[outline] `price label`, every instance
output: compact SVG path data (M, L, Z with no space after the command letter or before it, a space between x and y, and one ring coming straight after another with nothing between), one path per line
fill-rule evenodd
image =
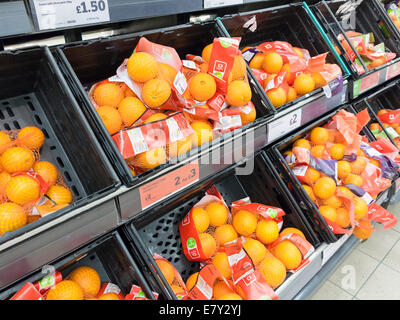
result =
M192 184L199 180L199 165L197 161L195 161L173 171L139 188L139 191L142 209L144 209L158 202Z
M322 265L324 265L338 250L346 241L350 236L350 234L344 234L339 240L334 243L330 244L326 247L322 253Z
M375 72L361 79L354 82L353 95L355 97L359 96L360 94L373 87L379 84L380 76L380 72Z
M400 75L400 62L397 62L397 63L390 65L387 69L386 80L388 80L397 76Z
M110 21L108 0L70 0L62 1L40 0L33 0L38 24L40 30L63 28L79 25L91 24Z
M243 4L243 0L204 0L204 8L211 8L225 6L232 5Z
M302 109L297 110L292 112L284 116L279 118L268 124L268 143L279 138L295 129L301 125Z

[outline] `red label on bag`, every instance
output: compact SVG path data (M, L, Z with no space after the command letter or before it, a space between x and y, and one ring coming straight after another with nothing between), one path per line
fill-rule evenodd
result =
M201 269L198 275L197 281L194 287L190 291L188 297L192 300L211 300L213 296L213 288L215 281L219 278L223 278L223 277L216 267L212 264L208 264Z
M105 294L110 293L114 293L118 295L120 300L124 300L124 296L120 288L116 285L112 283L106 282L104 283L103 283L97 295L97 297L99 297Z
M381 122L391 124L400 123L400 110L395 110L379 115L378 117Z
M9 300L43 300L43 297L35 287L32 283L28 282Z
M199 179L199 165L197 160L177 169L172 172L168 173L157 179L148 183L145 185L139 188L140 197L142 209L144 209L186 187L198 181Z

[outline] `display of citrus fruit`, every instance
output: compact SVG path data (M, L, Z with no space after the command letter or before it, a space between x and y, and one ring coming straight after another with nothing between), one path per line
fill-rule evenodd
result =
M17 204L10 202L5 202L0 205L0 236L7 232L13 231L22 227L27 224L27 214L23 208Z
M146 81L143 86L141 94L144 102L148 107L153 108L157 108L163 105L169 98L171 94L171 86L166 80L157 78Z
M9 173L13 173L26 171L30 170L33 166L35 161L35 156L33 152L29 149L25 147L12 147L8 149L1 155L0 162L2 168Z
M134 161L135 165L144 170L149 170L158 166L166 162L167 161L167 157L166 150L162 147L157 147L159 148L152 149L150 150L139 154L134 157Z
M217 244L215 239L210 234L206 233L201 233L197 236L199 237L201 247L204 254L206 258L211 258L216 252L217 248Z
M228 258L225 252L217 252L213 258L211 263L216 267L225 279L230 279L232 275L232 271L230 266L229 263Z
M175 142L168 144L166 148L166 151L169 158L174 158L179 156L185 154L190 151L192 147L192 143L191 136L188 136L184 138Z
M264 58L265 58L263 53L257 53L252 59L249 64L249 67L253 69L261 69L263 68Z
M160 259L156 259L156 263L161 272L166 280L169 284L172 284L175 278L175 270L173 266L167 261Z
M104 83L97 85L93 92L93 98L97 105L100 107L104 106L117 107L120 102L121 102L125 95L124 92L118 84L114 83Z
M214 227L222 226L222 225L226 224L228 220L229 212L227 208L221 203L217 201L213 201L206 205L205 209L207 212L209 216L210 220L210 225Z
M358 197L354 197L352 200L354 204L354 210L355 218L357 219L361 219L365 217L367 215L368 211L368 206L366 202L362 198Z
M332 178L328 177L322 177L317 180L313 186L313 191L316 197L317 197L324 200L329 198L335 194L336 188L336 184L334 180Z
M333 144L329 149L329 153L332 159L337 160L342 160L344 156L345 152L345 148L346 148L343 144L337 143L338 144Z
M208 62L210 59L213 47L213 43L212 43L208 45L202 50L202 58L206 61Z
M120 114L124 126L130 127L131 125L139 119L146 110L146 108L142 102L136 97L125 97L118 106L118 110Z
M188 291L190 291L196 284L198 278L199 272L195 272L197 273L194 273L190 276L189 277L186 281L186 286Z
M316 145L312 147L310 151L313 156L320 159L324 158L325 152L325 146L323 145Z
M353 231L353 235L360 239L367 239L372 235L373 229L371 222L371 220L367 219L363 219L359 221L359 225L355 227Z
M276 108L277 108L283 105L287 102L287 96L285 91L283 88L279 87L280 88L275 88L267 91L266 94L272 105Z
M259 241L255 239L249 238L247 238L245 242L243 244L243 248L244 248L246 252L252 260L254 265L256 265L262 261L265 257L267 254L267 250L264 244Z
M46 194L47 196L53 203L58 204L68 204L72 203L73 199L73 196L71 191L67 188L63 186L57 185L53 185L47 190Z
M30 203L32 203L40 198L40 186L38 182L34 179L28 176L24 175L18 175L13 177L9 181L6 186L6 195L9 200L20 205L24 205Z
M85 298L96 297L100 289L101 285L101 280L99 275L96 270L89 266L82 266L73 270L67 279L74 281L80 286L83 291Z
M217 280L214 284L213 289L213 297L217 300L221 299L220 298L230 294L235 294L235 292L229 287L225 281L221 280Z
M332 196L328 198L323 200L322 203L324 205L329 206L336 209L340 208L343 204L339 197L338 197L335 195Z
M120 300L119 296L117 296L119 295L113 292L109 292L109 293L104 294L99 297L98 296L98 300Z
M207 101L215 95L217 87L214 77L206 73L199 73L192 77L189 83L189 90L193 98L198 101Z
M313 190L312 187L303 184L302 186L312 201L315 202L317 200Z
M336 209L330 206L324 205L319 207L319 211L323 217L333 222L336 222L337 216Z
M310 134L310 139L313 144L318 145L324 145L328 142L329 136L328 130L324 128L320 127L313 128Z
M304 148L309 150L311 149L311 145L309 141L305 139L299 139L294 142L293 147L297 147Z
M293 87L289 87L287 94L287 97L286 101L287 103L297 99L298 95L297 97L297 93L296 91Z
M164 63L159 63L159 74L160 78L166 79L170 84L172 84L176 78L177 72L175 69L175 68L168 64Z
M337 162L338 177L342 180L344 180L351 172L351 166L349 162L347 161L341 160Z
M265 72L269 74L276 74L280 72L283 66L283 59L278 53L272 52L271 53L265 54L264 60L262 66Z
M225 224L225 225L220 226L215 229L214 236L216 240L218 245L223 246L227 243L232 241L238 238L238 235L233 226L229 224Z
M346 208L342 207L337 209L336 210L336 219L335 223L339 225L339 226L343 228L347 228L350 224L350 216L349 212Z
M194 147L198 147L204 144L205 143L210 142L213 138L213 133L212 126L208 121L196 120L191 123L191 126L194 131L192 135L191 134L192 146Z
M163 120L167 118L167 115L163 113L159 112L155 113L148 117L144 122L145 123L149 123L157 121Z
M246 77L247 68L246 67L246 63L245 61L241 55L236 55L234 61L230 76L231 76L232 81L237 80L244 80Z
M226 102L230 105L234 107L238 107L246 105L249 103L252 97L252 94L250 86L246 81L238 80L233 80L228 86L226 97Z
M315 88L315 82L313 78L310 75L306 74L301 74L295 79L294 84L294 88L296 91L298 95L304 95L314 90Z
M2 131L0 131L0 154L4 152L7 148L11 146L12 141L9 135Z
M251 212L244 210L240 210L233 216L232 223L237 233L243 236L248 236L254 233L256 229L257 225L257 216Z
M110 135L112 135L116 133L122 129L123 122L120 114L116 108L108 106L102 106L96 109L96 110L99 116Z
M285 266L287 270L292 270L297 268L300 264L302 260L302 256L299 250L293 243L288 240L284 240L275 246L271 249L271 253L282 262Z
M245 107L246 111L241 110L243 111L240 114L241 119L242 123L242 126L246 126L248 124L252 122L256 119L256 110L253 104L251 103L250 103Z
M127 71L130 78L136 82L143 83L147 81L156 77L158 73L159 69L159 65L155 58L151 54L144 52L135 52L130 57L127 62Z
M206 231L208 228L210 223L210 219L208 214L207 211L202 208L198 207L194 208L193 208L191 212L193 221L195 225L196 229L198 233L202 233Z
M256 230L256 238L260 241L265 244L268 244L273 242L278 238L279 234L279 228L277 223L273 220L260 220L257 225Z
M47 161L39 161L34 164L33 169L33 170L41 176L41 178L51 186L55 184L57 182L58 174L57 168L51 163Z
M350 162L351 169L351 173L355 174L356 175L361 175L362 173L365 169L367 165L367 160L361 157L357 157L356 161Z
M43 145L45 140L44 132L43 134L42 130L34 126L28 126L23 128L18 132L17 139L17 143L31 149L35 149L39 150Z
M363 183L364 183L362 177L358 175L351 173L349 174L348 174L344 180L344 184L351 184L360 187L362 187Z
M306 184L307 183L309 186L313 186L314 184L321 176L320 172L311 167L308 167L303 178Z
M79 285L75 282L70 280L63 280L57 284L52 288L49 290L47 295L46 300L82 300L84 299L84 295L83 291Z
M294 233L292 234L296 234L300 236L304 239L306 239L306 238L303 232L300 230L296 228L292 227L287 227L280 232L280 236L282 237Z
M275 288L281 285L285 281L286 277L286 268L285 264L278 259L273 257L268 257L262 260L258 268L261 274L269 285L273 288Z

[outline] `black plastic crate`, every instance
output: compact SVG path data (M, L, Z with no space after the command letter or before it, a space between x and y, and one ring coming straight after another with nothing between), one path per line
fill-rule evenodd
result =
M89 266L95 269L98 273L102 282L109 282L118 285L124 295L129 293L132 285L136 285L140 286L148 298L155 299L152 293L154 289L150 287L143 272L137 262L137 260L129 251L118 233L114 231L76 251L58 260L50 262L45 266L43 266L42 272L38 272L28 277L21 279L17 283L5 288L0 293L0 299L5 300L11 297L27 282L35 282L47 275L49 271L54 270L61 272L64 280L76 268L82 266Z
M40 153L41 159L52 162L60 171L67 186L72 190L74 197L74 202L67 207L46 216L13 232L9 232L0 238L0 244L36 228L68 212L98 199L115 191L121 183L97 141L59 70L54 59L47 47L43 48L33 48L25 50L0 52L0 124L1 130L16 130L31 125L38 127L42 130L46 138Z
M295 200L300 206L308 220L309 224L313 226L314 231L321 236L320 240L329 243L335 242L343 235L335 235L331 230L325 220L320 213L317 206L312 201L291 169L283 157L282 153L298 139L306 136L314 127L323 126L331 120L332 116L336 114L339 110L344 109L349 112L356 114L357 112L352 105L346 105L338 108L334 111L313 123L307 126L302 128L294 133L285 137L277 143L267 149L267 153L273 160L274 166L286 183ZM376 140L371 131L365 126L360 133L370 141L374 141ZM383 199L380 197L387 197L391 193L387 190L378 195L376 202L383 202L382 206L387 207L387 198Z
M214 21L198 24L189 24L104 39L78 42L62 46L57 49L58 57L65 76L90 123L104 149L110 158L118 174L127 186L132 186L163 169L171 167L175 160L163 164L136 177L133 177L127 165L90 101L87 92L91 85L114 75L120 64L131 55L139 40L143 36L153 42L175 48L182 60L188 54L196 54L201 55L202 49L215 38L223 35ZM249 74L249 79L252 90L252 100L257 112L257 118L254 122L203 145L199 148L193 150L178 158L182 160L211 146L215 146L223 143L224 139L248 129L272 116L275 112L274 108L263 100L258 88L254 85L255 81Z
M357 97L359 94L374 87L375 86L388 80L388 67L391 67L400 61L400 39L394 29L389 17L375 0L370 0L356 1L352 0L346 1L341 0L339 1L322 1L317 4L311 6L313 11L324 30L329 35L330 39L342 53L341 57L347 66L352 75L354 81L351 93L351 98ZM369 71L345 34L345 32L352 30L365 34L368 33L373 33L375 40L375 44L384 43L387 50L397 54L396 58L390 62L370 70ZM343 34L345 38L352 48L357 57L360 61L365 72L359 75L349 56L337 38L338 34ZM373 82L367 85L366 89L362 88L362 79L366 78L365 82ZM367 79L374 74L378 75L375 80Z
M225 30L226 36L241 37L241 47L256 46L264 42L271 41L286 41L296 47L303 48L309 50L311 57L328 52L327 63L338 64L341 68L342 61L336 57L336 53L325 40L324 37L316 26L304 7L301 3L294 3L288 5L242 13L235 15L231 15L225 16L217 20ZM324 90L321 87L312 92L298 98L279 107L278 110L280 110L302 102L310 97L318 98L316 96ZM258 86L263 98L270 103L269 99L258 81L256 84ZM342 67L343 79L348 79L348 74ZM251 30L254 23L256 24L256 30ZM250 73L253 72L248 68ZM254 18L255 22L252 22Z
M167 284L163 276L161 276L166 286L164 287L157 276L161 274L152 256L153 253L157 253L170 261L181 274L184 281L193 273L199 271L200 263L187 260L183 252L179 230L179 225L181 221L195 204L204 196L204 191L214 184L223 197L229 207L232 202L249 196L252 202L256 202L282 208L285 212L283 228L290 227L299 228L305 235L308 241L316 248L320 245L318 235L313 231L296 202L289 192L276 171L272 168L272 164L264 152L259 152L252 161L254 160L254 171L248 175L235 175L235 168L231 168L225 171L220 177L209 180L197 188L192 190L176 202L168 204L161 209L133 220L123 227L127 241L131 242L133 248L142 255L143 263L149 265L149 269L154 268L152 281L156 283L164 291L169 292L170 299L175 299L175 296Z

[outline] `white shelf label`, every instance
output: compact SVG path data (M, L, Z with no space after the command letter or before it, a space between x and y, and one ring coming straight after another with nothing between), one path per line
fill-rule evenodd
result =
M40 30L55 29L69 27L79 25L93 24L110 21L108 0L68 0L64 1L60 0L59 1L43 0L33 0L39 27Z
M243 0L204 0L204 8L211 8L225 6L232 5L243 4Z
M337 241L327 246L322 253L322 265L324 265L339 249L346 241L350 236L352 234L345 234Z
M302 109L300 108L284 116L279 118L268 124L268 142L271 142L276 139L297 128L301 125Z

